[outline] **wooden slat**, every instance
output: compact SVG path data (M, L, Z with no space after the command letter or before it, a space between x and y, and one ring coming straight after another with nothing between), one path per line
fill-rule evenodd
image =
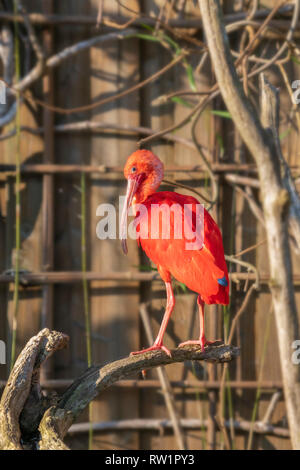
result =
M41 238L41 215L42 185L40 180L30 177L25 182L21 182L21 237L20 268L32 271L42 269L40 242ZM39 330L40 320L41 297L31 298L29 293L21 292L18 313L17 346L17 354L31 336ZM3 190L6 201L5 220L6 229L5 244L2 248L5 269L14 268L15 248L15 177L9 177L6 186ZM41 163L44 149L44 143L39 137L32 135L26 137L21 133L21 163ZM5 316L7 333L7 360L9 365L10 353L11 321L14 309L13 300L13 286L6 286L4 295L0 298L1 308L0 314ZM8 164L15 163L16 155L16 141L14 139L4 142L0 142L0 164ZM23 103L21 110L21 124L25 123L34 129L38 127L34 110ZM35 2L30 0L27 5L29 9L36 8ZM8 126L3 129L4 134L12 128Z
M94 361L112 361L118 357L128 354L135 346L138 341L138 282L129 292L116 281L104 284L101 280L91 282L91 315L93 332L107 339L93 342L93 351ZM91 72L90 91L92 100L119 92L139 81L138 48L138 41L134 38L125 43L119 43L115 46L102 49L94 47L90 52L90 68ZM96 236L96 225L99 220L96 216L96 210L99 204L110 202L116 205L125 185L121 183L117 185L97 184L91 182L89 198L89 234L88 238L90 265L92 269L102 275L107 268L114 272L126 269L131 265L138 264L136 243L129 244L129 254L126 258L122 253L119 240L99 240ZM122 168L127 157L135 148L135 140L125 140L115 136L93 135L90 141L90 164L97 166L114 166ZM114 390L104 399L100 396L93 407L93 420L113 419L117 416L130 419L138 416L139 411L138 400L138 391L130 393ZM139 108L138 92L103 107L100 111L91 111L91 120L95 122L101 119L111 122L123 122L133 126L139 126ZM138 435L134 432L129 432L122 436L113 433L108 435L105 444L97 437L95 443L99 448L138 447ZM121 13L121 7L115 2L104 2L104 15ZM97 12L99 4L98 0L90 0L90 12ZM125 4L134 9L139 9L139 2L131 0Z

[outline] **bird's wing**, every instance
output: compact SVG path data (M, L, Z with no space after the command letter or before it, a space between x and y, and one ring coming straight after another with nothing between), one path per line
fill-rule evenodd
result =
M228 281L227 269L224 256L222 237L219 228L210 215L205 209L197 213L196 206L200 204L195 198L171 192L162 192L153 194L146 202L147 214L139 220L141 227L147 225L147 237L140 236L139 242L149 258L157 265L160 271L164 272L168 271L178 280L184 283L191 289L197 292L201 291L211 296L216 296L220 290L220 284L217 280L224 278ZM190 230L197 233L198 248L188 249L191 239L186 237L186 232L182 238L175 238L176 226L180 217L184 227L184 205L189 205L191 212L190 217L186 217L190 224ZM163 219L166 215L166 205L176 205L174 213L170 213L170 222L171 227L169 240L162 237L163 226ZM160 211L160 217L154 218L155 211ZM156 238L152 235L154 231Z

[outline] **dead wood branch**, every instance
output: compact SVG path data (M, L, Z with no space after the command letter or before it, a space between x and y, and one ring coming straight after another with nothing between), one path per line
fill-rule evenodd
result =
M262 116L262 123L244 93L242 88L230 53L228 39L222 19L220 4L219 0L200 0L199 4L202 14L204 27L211 57L217 79L223 98L237 128L256 162L259 176L268 244L268 248L271 278L270 286L272 293L278 336L281 366L288 417L292 443L294 449L300 449L300 384L299 369L292 364L291 357L291 345L299 336L297 316L292 278L292 269L287 227L288 217L289 193L283 184L281 176L281 169L275 143L268 130L271 126L269 116L274 114L270 108L271 104L267 98L267 90L269 86L265 79L261 76ZM295 4L298 10L298 1Z
M163 419L143 419L125 420L124 420L93 423L92 427L95 432L113 432L133 430L165 432L172 429L172 424L171 420ZM249 421L243 420L235 420L232 422L225 420L223 425L229 430L233 426L237 432L248 432L252 424L254 428L253 432L256 434L273 435L288 438L290 434L288 429L260 421L256 421L254 424ZM186 430L197 430L207 428L208 424L208 420L203 420L191 418L182 418L180 422L181 427ZM81 423L72 425L68 432L71 435L79 434L88 432L89 430L90 423Z
M61 333L44 329L29 341L17 360L4 390L0 404L0 448L5 450L9 449L14 450L26 448L51 449L66 449L63 439L69 428L77 417L96 396L119 380L133 374L138 374L143 370L173 363L194 360L221 363L233 360L239 353L239 348L222 344L210 346L203 353L195 346L173 349L171 358L161 351L150 352L125 358L103 366L92 366L67 389L57 404L46 401L41 392L39 380L39 372L41 364L55 351L66 346L69 337Z
M38 424L37 419L44 405L42 398L39 382L40 365L57 350L65 347L68 341L68 337L61 333L44 329L36 336L31 338L18 358L13 368L6 386L3 392L0 404L0 449L7 449L14 450L23 449L20 442L21 436L21 422L25 426L26 432L33 429L34 425ZM24 420L26 417L26 425Z
M33 29L29 21L30 15L24 16L24 21L28 28L31 44L33 41L33 48L37 56L37 63L20 81L12 86L10 86L8 82L5 82L11 94L15 95L18 93L23 96L27 89L43 76L47 70L58 66L66 60L80 52L99 44L103 44L108 41L125 39L134 36L136 30L132 29L128 29L125 31L120 31L94 37L88 40L81 41L64 49L58 53L45 60L42 51L39 46ZM16 110L16 102L14 102L6 114L0 118L0 128L12 121L15 116ZM58 112L63 111L67 113L78 110L62 110L53 106L46 105L48 108ZM45 103L35 99L31 96L27 96L28 99L39 104L45 105ZM94 107L95 103L90 106Z

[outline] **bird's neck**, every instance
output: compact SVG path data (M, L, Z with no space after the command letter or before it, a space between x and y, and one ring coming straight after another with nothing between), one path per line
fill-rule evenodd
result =
M156 191L156 187L155 189L149 185L146 184L141 186L135 195L133 201L133 205L141 204L145 203L145 202L149 196L151 196Z

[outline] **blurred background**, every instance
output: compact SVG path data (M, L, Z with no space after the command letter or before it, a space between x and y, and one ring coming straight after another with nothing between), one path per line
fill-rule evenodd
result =
M51 0L14 2L0 1L0 35L1 77L20 92L17 101L8 90L5 104L0 104L0 307L0 339L7 343L7 366L0 366L1 388L7 379L12 355L18 354L28 340L43 327L52 328L70 335L70 348L57 353L44 367L42 381L46 393L61 392L91 364L112 362L149 343L144 327L149 319L153 335L157 333L164 309L166 296L164 285L134 241L129 241L129 255L124 257L119 240L98 240L95 228L100 219L95 212L100 203L110 203L116 206L126 187L122 171L125 162L142 138L141 146L153 150L165 164L167 179L201 191L215 202L210 212L221 227L226 255L234 255L245 264L227 262L231 279L231 301L228 307L206 306L207 337L227 339L235 318L232 343L241 347L241 354L222 375L223 366L190 362L168 366L164 384L170 380L171 409L167 407L161 381L156 370L147 372L146 380L136 376L119 382L99 396L79 420L84 425L71 428L66 442L73 449L160 449L290 449L290 443L282 387L276 332L269 288L269 274L266 240L256 169L236 130L220 96L213 99L211 91L215 78L205 45L198 3L191 0L104 0ZM299 186L299 109L292 99L292 82L300 78L299 27L284 58L266 67L266 76L280 91L280 136L283 153ZM223 0L224 21L230 26L230 45L236 56L244 49L274 6L274 1ZM166 333L166 346L173 347L186 339L197 337L198 325L195 294L175 282L177 303ZM287 2L269 23L253 54L243 66L249 72L254 71L277 51L289 30L293 12L291 2ZM255 107L259 107L257 75L242 84ZM299 254L293 251L294 281L296 297L299 303ZM99 424L89 442L89 420ZM263 420L268 429L254 425ZM199 104L208 97L207 104L199 110ZM176 188L178 192L189 194L188 189ZM165 183L161 190L175 190ZM13 10L20 16L14 21Z

